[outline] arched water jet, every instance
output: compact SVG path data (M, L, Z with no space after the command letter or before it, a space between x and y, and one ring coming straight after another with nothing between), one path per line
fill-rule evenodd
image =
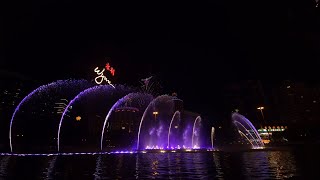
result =
M201 120L201 117L199 116L197 116L195 120L193 125L192 138L192 148L200 148L198 147L199 145L199 144L195 146L194 143L194 138L196 131L195 132L196 124L198 121L200 124Z
M70 94L76 93L76 94L84 89L88 88L88 87L92 86L92 84L85 80L73 80L69 79L71 80L59 80L54 82L48 83L50 84L43 85L34 90L22 99L22 101L17 105L16 109L15 109L10 121L9 134L9 139L10 151L13 152L12 137L12 132L13 122L17 114L21 107L31 99L35 97L35 95L41 96L42 94L46 94L49 89L55 89L55 91L64 91L61 89L72 87L70 91L73 92ZM79 87L74 87L77 86Z
M253 147L255 147L248 137L242 132L240 130L238 131L240 135L245 137L252 146Z
M162 95L160 96L159 96L152 101L145 110L141 119L139 126L137 144L137 150L141 149L140 148L140 140L142 124L143 124L149 113L152 113L148 115L151 115L150 117L154 116L154 119L157 120L156 116L167 116L170 114L172 115L169 117L172 117L173 111L173 97L171 96L166 95ZM159 112L161 109L162 108L166 108L166 109L159 113ZM162 148L159 146L154 148ZM160 121L163 118L159 118ZM162 107L157 107L157 106L161 106ZM161 129L160 130L161 132Z
M232 116L233 122L239 122L237 123L244 127L246 130L250 135L253 139L253 141L255 141L258 147L263 146L264 146L264 144L256 129L250 121L242 115L238 113L234 112L236 113L232 113ZM255 137L253 137L251 133L250 133L248 129L249 128L251 130L252 130ZM260 140L258 141L260 145L258 145L257 140ZM237 124L235 123L234 123L237 127L238 128ZM247 125L248 127L246 127L243 125ZM242 123L243 122L245 123Z
M170 136L172 125L173 122L176 116L178 116L178 120L180 121L180 111L176 111L172 117L169 128L168 135L168 144L167 148L171 148L170 140Z
M61 126L65 116L66 116L66 114L72 106L76 100L80 99L83 96L92 92L101 90L101 89L106 91L115 91L115 88L109 85L99 85L87 89L81 92L75 97L71 100L65 109L61 117L58 129L57 140L57 149L59 153L60 151L60 140Z
M144 112L146 104L148 104L152 101L153 97L152 95L143 93L131 93L127 95L118 100L110 109L107 114L104 121L101 135L100 144L100 149L102 152L103 148L103 138L104 140L105 127L108 121L111 114L114 110L114 109L119 107L122 106L129 101L136 100L138 101L138 106L140 107L135 107Z
M150 101L150 104L149 104L144 112L142 117L140 121L138 133L137 144L137 150L139 150L140 137L141 129L142 124L147 112L150 108L151 106L154 102L154 99L151 103Z
M260 142L261 146L264 146L264 144L261 138L256 129L249 120L244 121L250 126L248 127L251 127L253 131L256 138L259 139L259 144Z
M250 130L246 129L244 125L237 121L234 121L235 126L236 125L239 124L244 130L245 128L245 130L251 137L254 142L255 142L256 146L259 146L259 144L257 143L255 139L249 131ZM247 137L245 133L243 133L238 127L238 132L241 132L243 136L244 134L246 138ZM253 146L254 147L255 147L248 138L247 138Z

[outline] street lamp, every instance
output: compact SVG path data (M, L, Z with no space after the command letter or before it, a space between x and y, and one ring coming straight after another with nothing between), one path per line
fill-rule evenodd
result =
M262 110L265 108L262 106L260 107L256 108L259 110L260 110L263 120L264 122L264 115Z
M154 111L153 114L155 117L155 121L156 119L156 115L157 117L158 113L157 111Z
M260 110L264 124L266 125L266 123L263 112L264 107L262 106L261 106L256 109ZM267 136L269 140L270 140L268 128L266 128L267 133L268 135Z

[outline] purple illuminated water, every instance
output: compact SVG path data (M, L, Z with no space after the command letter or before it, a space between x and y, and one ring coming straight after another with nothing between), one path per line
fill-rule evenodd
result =
M83 91L73 98L68 105L65 110L60 120L57 137L57 143L58 151L61 151L61 146L64 146L65 151L75 151L80 148L83 151L98 151L100 146L97 140L100 139L103 128L105 113L109 111L112 107L120 98L129 93L131 89L121 85L115 85L115 87L108 85L99 85L87 89ZM81 117L81 120L76 120L76 117ZM63 143L61 142L65 139Z
M169 126L168 139L168 144L167 148L173 149L178 148L182 145L181 143L181 139L179 139L179 127L181 119L180 112L178 111L176 111L173 116Z
M26 96L15 109L10 124L10 131L9 135L11 152L13 152L12 140L24 143L13 143L18 145L14 153L35 153L68 152L94 152L106 150L118 150L116 145L114 149L110 149L110 141L117 141L119 137L110 140L113 128L109 127L110 118L115 111L119 109L123 111L131 109L135 111L134 115L138 118L118 127L119 123L113 122L118 119L113 117L112 123L118 133L121 131L121 136L125 133L130 133L130 146L125 146L121 150L169 149L173 150L178 149L197 149L201 148L202 140L201 133L202 129L200 116L195 117L190 115L185 114L176 107L176 97L167 95L159 96L155 98L150 94L136 92L136 89L121 85L115 85L115 87L108 85L101 85L95 86L90 82L83 80L60 80L49 84L41 86ZM62 111L55 109L57 104L63 105ZM104 141L108 141L108 146L104 148ZM105 136L106 129L109 134L107 139ZM36 149L24 149L24 147L33 147ZM127 113L121 113L117 114L122 116ZM121 121L128 121L122 117ZM126 127L131 127L128 132Z
M201 123L201 117L200 116L196 117L196 118L194 122L192 134L192 146L190 146L194 149L199 149L200 147L200 139Z
M144 113L140 123L138 134L137 149L163 149L168 146L167 139L170 122L174 113L174 106L173 97L166 95L161 95L156 98L149 104Z
M233 113L232 116L232 121L237 128L240 135L242 137L248 141L252 146L254 148L260 148L264 146L264 144L256 129L253 125L247 118L242 115L238 113Z
M117 101L110 109L108 112L108 113L105 118L101 135L100 144L100 148L101 152L103 149L103 145L104 139L105 129L110 117L112 112L114 112L115 109L119 108L128 107L133 108L137 108L139 111L144 112L144 111L151 101L152 101L153 97L151 94L141 93L130 93Z
M200 116L193 118L187 116L179 111L175 111L174 97L166 95L161 95L163 96L159 96L152 101L146 109L141 120L139 128L137 146L137 150L152 149L197 149L202 148L203 137L201 137L201 118Z
M56 129L58 126L58 118L60 115L56 106L60 105L60 107L69 100L77 94L83 90L94 85L86 80L59 80L54 82L41 86L34 90L30 93L19 103L14 112L11 119L10 124L9 131L10 149L13 153L13 145L17 144L21 146L14 140L18 138L18 141L23 141L30 147L37 145L39 149L44 149L48 150L50 143L55 137ZM28 149L20 148L19 151L25 151Z

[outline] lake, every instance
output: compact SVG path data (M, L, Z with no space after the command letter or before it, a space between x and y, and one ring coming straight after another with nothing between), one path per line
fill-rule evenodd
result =
M319 176L319 170L317 165L320 161L319 147L310 146L302 146L286 148L277 148L265 150L234 151L224 152L201 152L193 153L189 152L183 153L146 153L91 155L80 155L28 156L0 156L0 179L282 179L289 178L302 179L315 178Z

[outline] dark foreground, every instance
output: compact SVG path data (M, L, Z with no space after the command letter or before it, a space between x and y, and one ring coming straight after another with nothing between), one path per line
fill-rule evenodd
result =
M178 153L149 153L127 154L86 155L60 156L0 156L0 179L121 179L155 179L241 179L276 179L293 178L297 179L316 178L320 177L316 164L320 161L319 146L308 145L296 147L259 150L242 151L216 152Z

